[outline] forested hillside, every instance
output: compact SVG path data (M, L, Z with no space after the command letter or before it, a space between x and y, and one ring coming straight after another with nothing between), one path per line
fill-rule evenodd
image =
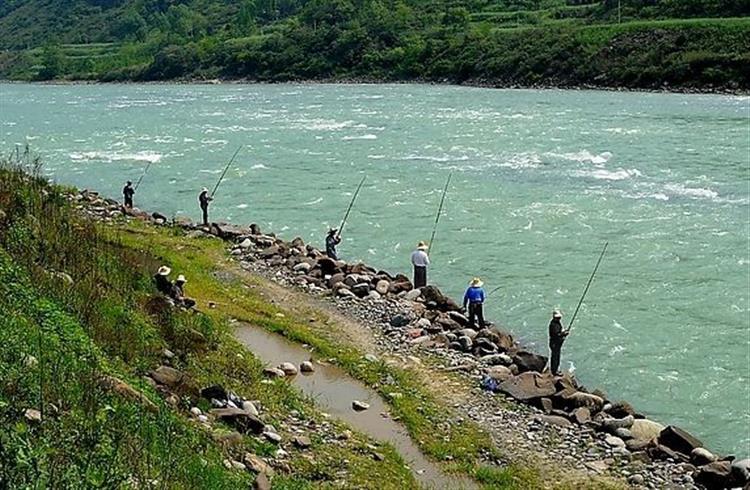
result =
M6 0L0 6L0 77L43 80L47 79L144 80L238 78L256 80L415 80L512 85L597 86L651 88L750 89L750 0L415 0Z

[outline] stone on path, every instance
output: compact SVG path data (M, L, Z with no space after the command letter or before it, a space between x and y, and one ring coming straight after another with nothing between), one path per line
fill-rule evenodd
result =
M352 408L357 411L362 411L366 410L370 408L370 405L364 402L358 400L354 400L353 402L352 400Z

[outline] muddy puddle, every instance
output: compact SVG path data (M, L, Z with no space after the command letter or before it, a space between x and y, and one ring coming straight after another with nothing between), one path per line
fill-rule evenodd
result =
M413 442L403 426L389 418L380 415L389 412L387 406L377 393L351 377L338 367L329 365L322 365L315 363L315 373L297 375L290 381L301 391L315 400L320 409L345 422L353 428L377 440L390 443L406 461L420 485L428 489L469 489L478 488L472 481L447 475L438 466L427 459ZM280 335L271 333L261 328L243 323L236 323L235 337L267 365L274 367L283 362L291 362L298 366L303 361L309 360L311 356L309 351L300 345L289 341ZM357 412L352 409L352 400L364 401L371 406L368 410Z

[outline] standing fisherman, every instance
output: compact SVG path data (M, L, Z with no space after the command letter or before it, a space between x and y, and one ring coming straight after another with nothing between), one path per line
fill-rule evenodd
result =
M564 329L561 321L562 317L562 313L557 309L553 310L552 319L549 325L549 345L551 353L550 360L550 372L555 376L560 375L559 369L561 349L565 339L568 335L569 331Z
M424 287L427 285L427 269L430 263L430 260L427 251L429 247L424 241L420 241L417 246L417 249L411 254L411 261L413 265L414 273L414 288L416 289Z
M208 211L209 203L214 198L208 195L208 189L204 186L199 196L199 201L202 212L203 226L209 226L208 219Z
M133 196L135 192L134 188L132 186L132 181L128 180L123 190L124 202L124 206L128 208L133 208Z
M471 282L464 295L463 304L464 309L467 309L468 304L468 313L470 328L474 328L477 323L480 329L484 328L485 324L483 314L483 304L485 300L485 292L483 288L483 283L480 278L475 277Z
M336 246L341 242L341 238L336 228L331 228L328 233L325 240L326 251L326 255L333 260L338 260Z

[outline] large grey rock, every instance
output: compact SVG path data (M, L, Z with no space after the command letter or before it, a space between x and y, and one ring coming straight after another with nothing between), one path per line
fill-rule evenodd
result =
M742 459L744 460L734 461L731 465L731 474L734 480L737 484L744 485L750 482L750 459Z
M704 448L696 448L691 451L691 460L695 465L700 466L716 461L717 457L712 453L708 450Z
M577 392L563 396L564 400L573 407L588 407L593 412L600 411L605 401L600 397L594 394L578 391Z
M211 410L210 413L216 418L225 422L234 427L239 431L244 433L251 432L255 434L261 434L265 428L265 424L257 417L239 408L221 408Z
M510 366L513 362L511 357L503 353L498 354L494 354L480 357L480 360L490 365L499 365Z
M664 428L662 424L646 419L635 419L630 429L632 435L634 439L642 441L650 441L656 438Z
M658 437L658 443L686 455L690 455L694 448L703 447L703 443L699 440L684 430L678 427L670 425L662 430Z
M547 363L547 357L527 351L519 351L512 357L514 362L518 367L520 372L534 371L540 373L543 371Z
M695 477L695 482L709 489L709 490L731 488L733 481L731 474L731 463L728 461L716 461L700 467Z
M183 372L168 366L161 366L150 373L151 377L158 383L172 388L176 387L184 382L186 378Z
M553 395L556 391L553 381L550 377L543 376L533 372L525 372L511 378L500 384L500 390L518 400L522 401L526 401Z

